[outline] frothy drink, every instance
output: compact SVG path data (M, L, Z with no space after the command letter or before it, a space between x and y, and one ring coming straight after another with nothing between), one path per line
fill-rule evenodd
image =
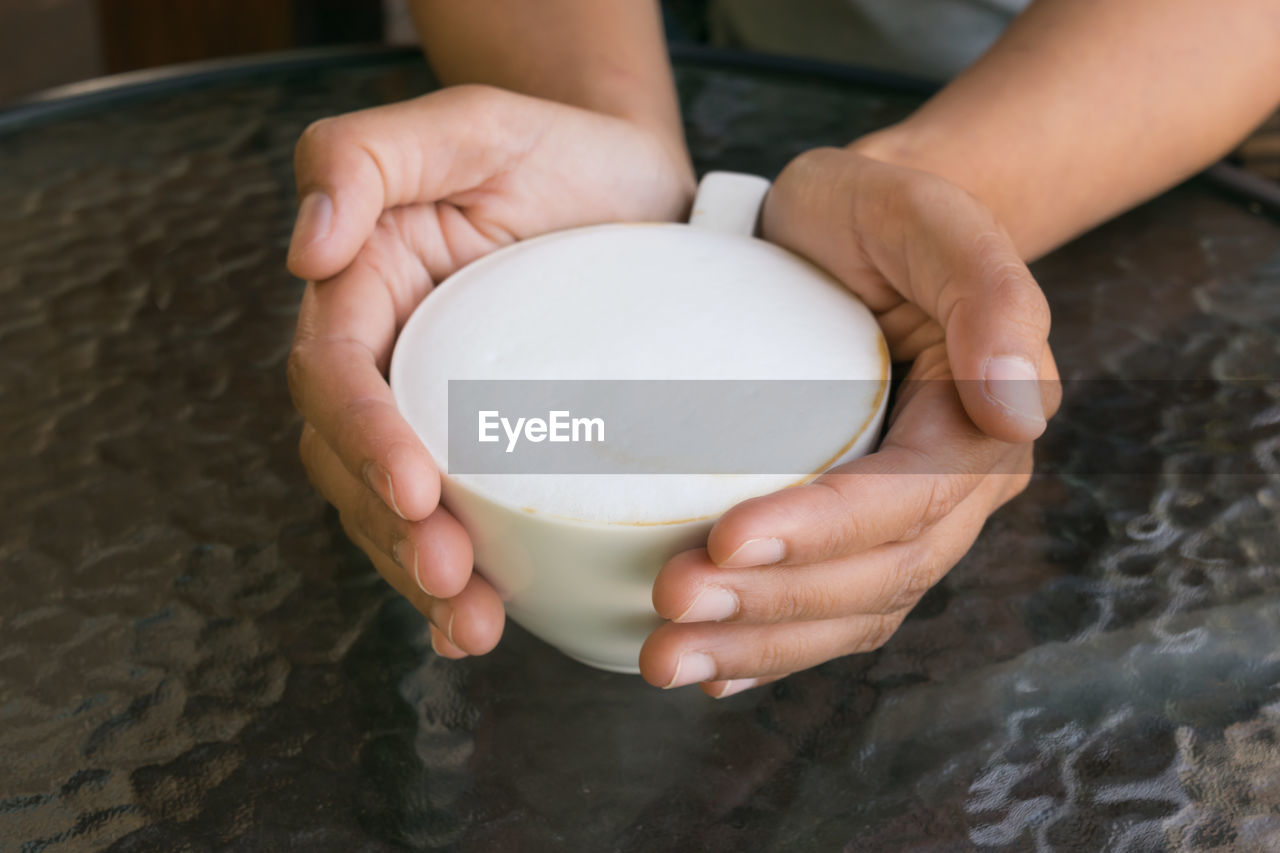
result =
M478 567L508 599L511 617L579 660L604 668L635 672L639 645L657 623L649 599L653 579L665 560L681 549L700 545L715 518L743 499L791 486L872 449L883 415L889 368L888 352L872 314L843 286L804 260L744 233L768 184L745 176L714 175L701 188L692 224L607 225L564 232L519 243L469 265L432 292L405 326L394 356L390 379L399 406L444 473L443 499L472 535ZM797 387L828 389L819 406L778 403ZM491 396L460 413L461 391L476 388ZM741 471L731 463L750 457Z

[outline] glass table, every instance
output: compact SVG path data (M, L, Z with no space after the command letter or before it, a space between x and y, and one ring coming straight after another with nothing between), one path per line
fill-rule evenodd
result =
M454 664L432 654L422 618L385 586L307 483L295 454L299 426L282 379L301 287L282 267L295 204L290 163L293 141L313 118L417 95L433 85L420 58L398 51L307 55L153 76L0 112L0 386L0 850L310 850L1213 850L1280 849L1280 225L1199 178L1084 237L1034 266L1055 311L1053 344L1066 381L1064 408L1038 449L1040 472L1026 492L992 518L971 553L923 600L889 645L721 702L582 667L512 626L493 655ZM920 88L861 72L684 50L675 60L696 165L772 175L802 149L846 141L904 115L923 97Z

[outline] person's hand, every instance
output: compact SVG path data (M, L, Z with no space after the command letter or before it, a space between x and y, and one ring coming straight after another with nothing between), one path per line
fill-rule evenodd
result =
M667 622L649 637L640 655L642 674L653 685L668 687L699 683L710 696L726 696L840 656L876 649L891 636L912 607L969 549L990 513L1028 485L1032 444L1060 402L1056 368L1048 346L1048 304L1001 226L979 201L940 177L871 160L850 151L824 148L803 154L783 171L767 197L761 218L764 236L809 258L835 275L875 312L895 362L912 362L879 451L834 469L811 483L744 502L728 511L712 529L706 548L679 554L664 566L653 588L654 607Z
M294 403L305 420L299 451L312 483L338 510L346 533L368 555L381 575L431 621L432 643L439 653L452 657L488 652L499 641L505 619L502 603L494 589L472 570L472 547L460 523L439 504L439 474L424 446L399 414L384 377L398 330L434 285L468 262L511 242L553 230L605 221L678 219L686 213L694 180L682 142L663 138L625 120L486 87L454 87L415 100L324 120L307 129L297 146L295 165L301 205L287 260L292 273L308 281L287 372Z

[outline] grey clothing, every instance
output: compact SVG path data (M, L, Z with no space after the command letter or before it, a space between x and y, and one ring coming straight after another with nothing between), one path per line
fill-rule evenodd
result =
M1008 23L1029 4L1029 0L713 0L711 10L711 32L713 43L832 60L939 80L948 80L979 57L993 43Z

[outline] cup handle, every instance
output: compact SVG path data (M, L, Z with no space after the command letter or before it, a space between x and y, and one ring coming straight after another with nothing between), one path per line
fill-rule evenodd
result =
M749 237L754 235L762 204L772 182L759 176L730 172L712 172L705 175L699 183L689 221L690 225L708 230L736 234Z

